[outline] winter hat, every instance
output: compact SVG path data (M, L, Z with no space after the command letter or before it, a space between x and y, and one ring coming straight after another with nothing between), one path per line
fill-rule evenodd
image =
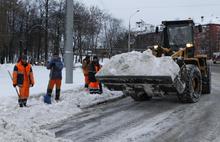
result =
M27 61L28 59L27 55L23 55L22 54L21 59Z
M94 55L93 60L98 60L98 58L99 57L95 56Z
M60 54L58 52L54 52L53 54L54 56L58 56Z
M90 56L88 55L84 58L86 59L90 59Z

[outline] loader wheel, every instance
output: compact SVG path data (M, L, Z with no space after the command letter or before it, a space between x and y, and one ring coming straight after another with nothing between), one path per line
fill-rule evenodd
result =
M198 101L201 95L202 86L201 75L200 71L197 66L193 65L186 65L186 72L185 72L186 74L184 79L183 80L185 81L186 85L185 89L182 94L178 94L178 97L181 102L186 103L194 103Z
M210 94L211 92L211 74L210 65L208 65L208 76L207 77L203 77L202 84L202 94Z
M136 101L148 101L152 99L152 96L148 96L145 92L141 92L135 91L135 93L131 93L130 96Z

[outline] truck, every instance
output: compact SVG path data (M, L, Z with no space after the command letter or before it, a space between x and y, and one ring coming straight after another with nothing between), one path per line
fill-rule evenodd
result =
M220 61L220 52L213 52L213 55L212 60L214 64L219 63Z
M211 94L211 78L210 67L207 61L207 55L195 54L194 33L195 30L202 31L201 26L195 26L193 20L180 20L176 21L162 21L163 28L160 41L151 49L154 55L158 58L162 56L169 56L179 65L180 70L173 80L170 76L134 75L97 75L98 80L104 84L108 89L118 91L122 91L126 95L128 95L136 101L142 101L151 100L155 96L159 94L163 93L163 95L170 94L176 94L179 100L184 103L194 103L199 101L201 94Z

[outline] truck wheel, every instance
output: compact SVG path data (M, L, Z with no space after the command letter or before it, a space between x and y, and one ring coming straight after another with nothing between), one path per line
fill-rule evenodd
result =
M183 80L185 81L186 85L185 89L182 94L178 94L178 97L181 102L186 103L194 103L198 101L201 95L202 86L201 75L200 71L197 66L193 65L186 65L185 79L184 77Z
M202 84L202 94L210 94L211 92L211 74L210 65L206 66L208 67L208 76L207 77L203 77Z
M135 93L131 93L130 96L136 101L148 101L152 99L152 96L148 96L145 92L136 92L135 90Z

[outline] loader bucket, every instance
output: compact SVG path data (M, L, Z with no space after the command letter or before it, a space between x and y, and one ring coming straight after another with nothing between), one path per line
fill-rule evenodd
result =
M172 80L171 76L96 76L99 81L104 84L107 88L111 90L122 91L128 86L132 86L147 85L151 85L149 86L156 85L163 85L161 86L171 85L173 84L173 80Z

